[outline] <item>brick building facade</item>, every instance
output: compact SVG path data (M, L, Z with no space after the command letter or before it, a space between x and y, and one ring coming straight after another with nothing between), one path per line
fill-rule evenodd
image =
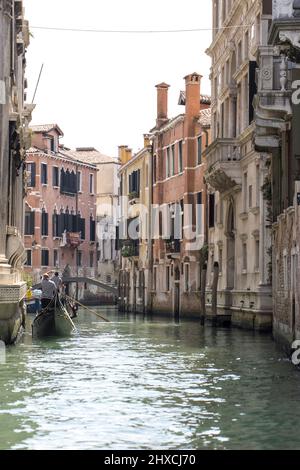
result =
M25 229L24 234L27 263L24 271L33 278L33 282L39 281L41 274L53 270L64 271L73 276L95 276L97 263L96 228L96 181L97 171L96 166L85 162L81 162L62 153L63 149L59 142L63 134L58 125L32 126L32 147L28 150L26 159L27 175L27 194L25 204Z
M168 116L168 85L164 83L157 85L157 116L156 127L152 129L153 157L153 205L159 205L161 214L154 225L159 230L158 239L153 240L152 299L151 311L163 314L172 312L175 317L186 315L200 317L201 313L201 303L200 294L201 284L202 254L201 248L205 240L200 241L200 232L195 240L200 242L200 246L193 248L188 234L189 230L195 231L197 224L196 207L202 204L204 208L202 215L205 219L206 205L206 189L204 181L205 163L203 159L203 151L208 145L210 141L210 98L200 94L201 75L194 73L185 77L185 91L180 93L179 104L185 106L185 112L171 119ZM205 225L205 220L203 220L202 229Z

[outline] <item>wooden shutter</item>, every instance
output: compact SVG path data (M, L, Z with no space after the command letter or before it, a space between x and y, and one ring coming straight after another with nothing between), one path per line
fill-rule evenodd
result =
M31 179L30 186L34 188L36 184L36 163L31 163Z

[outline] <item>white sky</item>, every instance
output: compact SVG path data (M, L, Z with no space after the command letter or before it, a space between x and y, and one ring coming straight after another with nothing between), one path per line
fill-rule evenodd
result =
M194 71L203 74L201 93L210 94L210 58L204 53L211 41L211 32L132 35L46 31L32 29L33 36L27 55L28 101L31 102L41 65L45 64L35 101L37 105L33 117L33 124L57 123L65 133L64 142L68 147L92 146L109 155L117 156L117 145L128 145L136 151L143 146L143 134L148 132L155 124L156 114L156 92L155 85L163 81L171 85L169 92L169 117L174 116L184 111L177 104L180 89L184 89L184 76ZM26 17L32 26L43 26L94 29L186 29L211 27L211 0L24 0Z

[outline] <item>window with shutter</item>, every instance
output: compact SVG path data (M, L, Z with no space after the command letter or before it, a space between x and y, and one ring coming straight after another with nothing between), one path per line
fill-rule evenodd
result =
M41 265L45 267L48 267L49 265L49 251L44 249L42 250L41 251Z
M47 214L44 210L42 213L42 236L48 236L48 212Z
M81 218L79 220L79 230L81 233L81 239L84 240L85 240L85 219Z
M41 166L41 183L46 185L48 183L47 174L47 164L42 163Z
M95 242L96 238L96 223L91 216L90 221L90 240L91 242Z
M57 167L53 167L53 180L52 184L53 182L53 187L59 187L59 168Z
M60 236L59 231L59 215L55 212L53 215L52 219L53 237L58 237Z

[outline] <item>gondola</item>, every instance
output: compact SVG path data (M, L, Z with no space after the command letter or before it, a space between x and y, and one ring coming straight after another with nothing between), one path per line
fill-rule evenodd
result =
M64 337L69 336L76 331L76 328L70 317L58 294L52 301L34 320L32 327L32 331L33 337L43 338L44 337L57 336Z

